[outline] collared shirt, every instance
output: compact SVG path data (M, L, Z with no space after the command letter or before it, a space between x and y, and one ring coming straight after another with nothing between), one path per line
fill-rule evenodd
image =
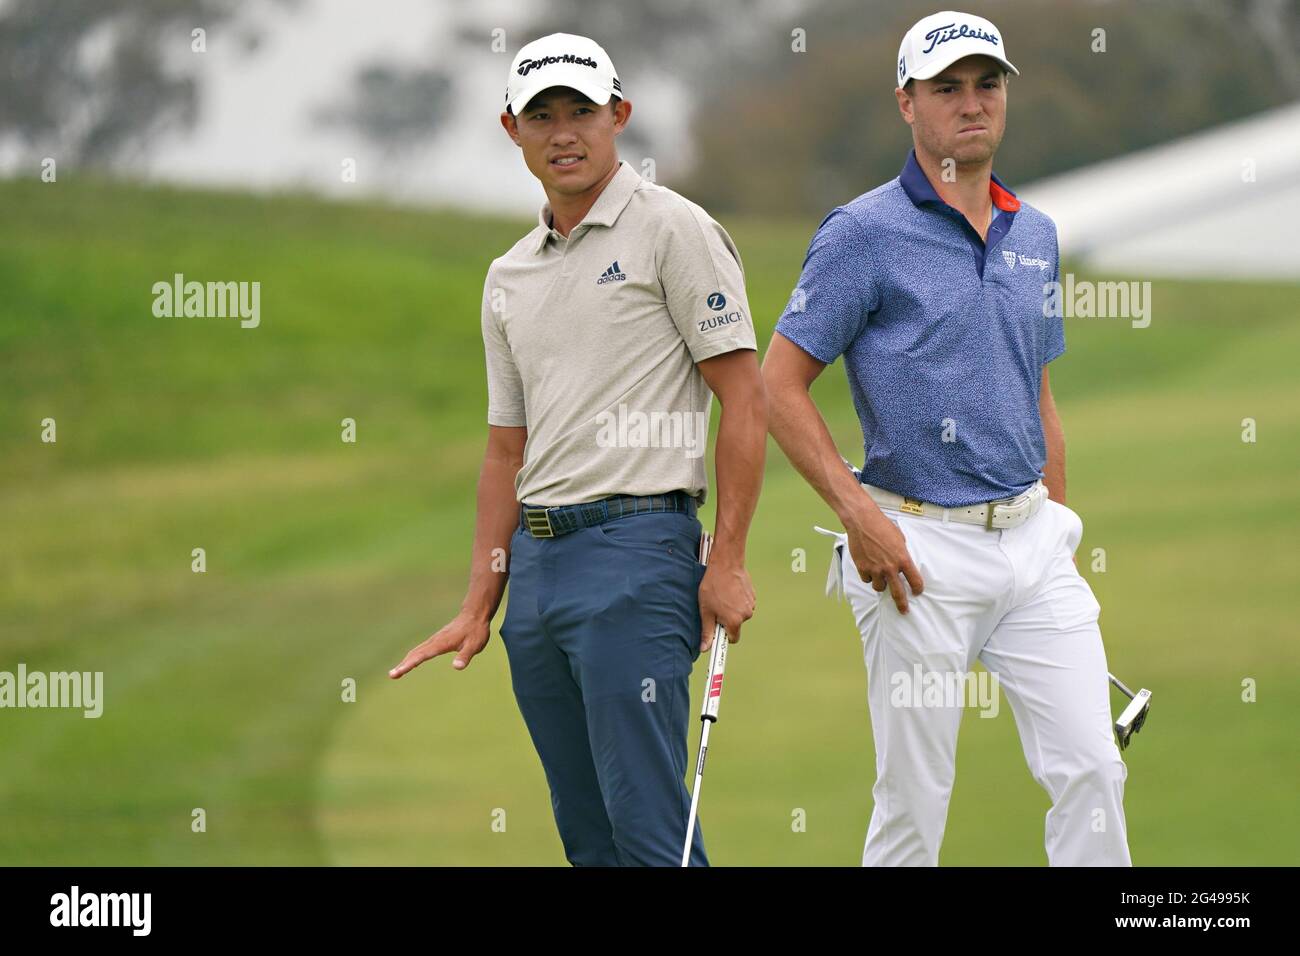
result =
M1046 452L1039 407L1042 367L1065 351L1063 320L1043 315L1050 283L1059 277L1058 242L1053 220L1018 198L993 174L989 193L998 211L983 240L960 212L940 199L911 152L900 176L829 213L812 239L796 291L775 330L826 365L842 355L864 438L863 482L949 508L1013 496L1042 478Z
M489 424L528 427L523 465L515 481L519 501L538 506L577 504L617 494L648 495L684 490L703 503L708 490L704 460L712 395L695 363L737 349L757 349L739 253L727 233L700 206L644 178L623 161L583 220L564 237L552 227L549 203L541 206L538 225L489 267L484 289L481 320L486 356Z

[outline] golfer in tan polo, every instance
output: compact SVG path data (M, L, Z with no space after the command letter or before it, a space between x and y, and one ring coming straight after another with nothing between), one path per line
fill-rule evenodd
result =
M468 592L457 618L411 651L391 675L397 678L430 657L455 650L454 668L463 669L484 646L509 577L510 595L501 629L518 704L544 768L565 856L574 865L680 865L690 801L685 785L690 670L720 621L733 643L754 611L755 597L745 565L745 541L761 484L768 414L739 254L725 231L697 205L645 179L618 157L615 144L632 110L606 52L589 38L554 33L522 48L512 64L501 122L547 195L536 227L489 267L481 319L486 359L489 436L478 488L478 511ZM715 540L707 569L696 560L702 529L695 512L709 492L704 456L712 395L722 406L716 449L717 511ZM708 863L697 821L691 863Z

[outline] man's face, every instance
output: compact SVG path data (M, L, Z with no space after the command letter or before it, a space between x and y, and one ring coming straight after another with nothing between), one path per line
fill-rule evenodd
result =
M934 158L954 158L958 166L990 163L1004 135L1006 116L1006 79L1001 65L990 57L976 55L960 59L933 78L913 81L911 91L896 90L902 116L912 127L916 143Z
M615 137L625 128L631 109L629 101L620 100L600 106L578 91L565 87L552 87L541 92L528 103L517 117L503 112L501 119L503 126L523 152L526 165L549 192L561 194L580 194L598 183L616 163Z

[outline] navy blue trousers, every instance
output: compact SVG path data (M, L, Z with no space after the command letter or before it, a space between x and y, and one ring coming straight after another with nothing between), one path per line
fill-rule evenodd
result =
M680 865L691 798L684 782L691 708L688 677L699 654L701 626L697 591L705 569L697 559L702 526L694 515L661 512L628 516L553 538L535 538L518 529L512 539L508 602L501 630L518 705L542 763L550 789L555 821L569 862L575 866ZM690 865L708 866L698 819Z

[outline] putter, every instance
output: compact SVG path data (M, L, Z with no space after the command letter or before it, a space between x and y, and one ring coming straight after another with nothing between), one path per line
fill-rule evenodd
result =
M1150 707L1151 691L1145 688L1141 689L1135 694L1113 675L1108 674L1110 682L1126 696L1130 701L1114 724L1116 740L1120 750L1126 749L1133 734L1139 732L1144 724Z
M688 867L699 803L711 724L717 721L726 660L727 636L723 625L717 622L711 650L705 695L701 715L701 736L681 866ZM713 540L709 532L702 532L699 559L701 564L706 565Z

